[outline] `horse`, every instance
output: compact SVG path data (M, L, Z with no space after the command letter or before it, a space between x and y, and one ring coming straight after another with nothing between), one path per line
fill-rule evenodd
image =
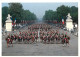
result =
M41 33L40 38L42 43L44 39L43 40L43 35Z
M39 35L35 35L35 40L37 43L38 36Z
M27 43L29 43L31 39L32 38L28 35L26 39L27 41Z
M35 37L33 36L31 38L32 40L32 44L35 40Z
M54 42L55 36L51 36L51 41Z
M18 37L17 35L14 35L14 40L16 41Z
M44 35L43 38L44 43L46 43L47 39L46 35L45 37Z
M20 42L22 42L22 37L20 35L18 38L19 43Z
M58 42L58 35L57 34L55 35L56 43Z
M48 39L48 43L50 43L51 36L48 36L47 39Z
M63 48L65 43L67 47L67 44L69 44L69 40L66 38L62 39ZM69 48L69 45L68 46Z
M9 43L10 45L11 43L13 48L13 42L12 44L13 40L11 38L7 38L5 39L7 43L7 47L9 47Z
M23 43L26 39L26 36L22 36L23 38Z
M71 37L67 36L67 39L70 40L70 38Z

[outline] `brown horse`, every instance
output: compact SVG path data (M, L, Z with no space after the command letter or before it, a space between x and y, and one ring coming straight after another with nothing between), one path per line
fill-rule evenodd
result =
M69 44L69 40L67 38L62 39L62 43L64 48L64 44L66 44L67 47L67 44ZM69 46L69 45L68 46Z
M13 48L13 43L12 42L14 41L10 38L6 38L7 46L8 47L9 47L9 43L10 45L11 43Z

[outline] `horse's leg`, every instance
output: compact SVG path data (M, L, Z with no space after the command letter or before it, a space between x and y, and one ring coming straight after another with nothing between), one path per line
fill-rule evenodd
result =
M48 44L49 42L49 37L48 39Z
M46 40L44 38L44 43L46 43Z
M13 48L13 43L12 46Z
M42 39L40 38L41 41L39 42L42 42ZM37 40L38 42L38 39Z
M63 46L64 48L64 45L65 41L62 41Z
M59 43L59 37L57 40L57 43Z
M56 40L56 39L54 37L53 42L54 44Z
M42 43L44 41L42 38Z
M35 41L35 39L33 39L33 44Z
M67 42L66 45L67 47Z
M8 47L8 42L7 44L7 49Z
M37 38L33 38L35 39L35 42L37 42Z
M63 46L64 48L64 44L63 42Z
M36 41L35 37L34 39L34 43Z
M37 39L38 39L37 37L36 41L37 43Z
M34 39L32 39L32 44L34 41ZM29 42L30 42L30 41L29 40Z
M56 44L58 42L56 37Z
M46 39L45 42L46 44Z
M52 44L54 42L53 38L52 40Z
M13 43L11 41L12 46L13 48Z
M33 38L33 44L35 40Z
M68 48L70 44L69 43L68 41Z
M51 42L51 37L50 39L50 44Z
M43 40L41 37L41 42L42 44Z
M55 37L55 43L57 43L57 39Z
M28 45L29 43L29 37L28 39ZM32 40L31 38L31 42L32 44Z

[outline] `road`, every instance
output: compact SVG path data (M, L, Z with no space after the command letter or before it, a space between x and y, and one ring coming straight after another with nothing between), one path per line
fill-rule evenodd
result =
M2 41L2 56L78 56L78 37L77 37L73 35L69 32L63 30L59 29L60 32L62 33L62 32L66 33L67 32L67 33L71 38L69 47L67 46L68 47L63 47L62 44L44 44L39 42L35 44L15 44L14 42L13 47L8 47L8 49L6 43L4 39L5 39L5 35L4 37L1 38L3 38ZM27 27L24 28L20 30L23 30L27 28Z

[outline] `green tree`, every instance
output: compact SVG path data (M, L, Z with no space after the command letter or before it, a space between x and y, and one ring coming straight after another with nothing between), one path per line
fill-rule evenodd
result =
M61 20L62 22L62 19L66 20L68 18L66 17L68 13L70 13L72 17L73 21L74 22L78 23L78 8L74 6L70 7L62 5L63 6L58 7L56 11L51 10L45 11L45 15L43 16L43 20L56 20L60 22Z
M45 15L43 17L44 20L55 20L57 18L57 14L56 11L50 10L46 11L45 10Z
M73 21L74 22L78 23L78 8L74 6L71 7L71 13L70 11Z
M22 6L23 8L22 4L18 3L9 3L9 12L11 15L14 22L15 19L15 17L17 21L15 22L19 23L21 20L19 19L22 19L23 14L22 16L23 9Z
M30 12L29 10L23 10L23 19L26 20L30 20L28 21L32 20L36 20L37 19L35 14Z
M8 7L4 6L3 8L2 6L2 25L4 26L6 19L8 15Z
M6 20L8 14L10 14L12 17L12 21L14 21L16 17L16 22L16 23L20 23L22 19L23 20L27 20L31 21L32 20L36 20L37 19L36 15L28 10L24 10L22 4L18 3L9 3L9 8L7 7L3 7L2 10L2 24L4 25L5 24L5 20Z
M63 6L58 7L57 10L58 17L58 21L61 21L63 17L64 21L65 20L67 15L71 10L70 11L70 7L62 5Z

